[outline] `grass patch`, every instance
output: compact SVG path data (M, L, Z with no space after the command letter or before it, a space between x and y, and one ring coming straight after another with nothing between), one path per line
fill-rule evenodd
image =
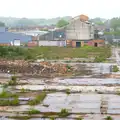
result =
M67 109L62 109L60 113L59 112L59 117L60 117L64 118L68 116L69 114Z
M118 69L117 65L114 65L112 68L113 73L114 72L118 72L119 71L119 67Z
M11 100L0 100L0 106L18 106L19 105L19 101L18 98L14 98Z
M35 109L30 109L28 112L29 115L36 114L40 114L40 111Z
M35 99L28 101L28 104L31 105L35 105L39 104L43 101L46 96L46 92L43 92L41 93L35 97Z
M19 101L18 96L17 94L13 94L9 92L8 92L3 89L2 93L0 95L0 106L15 106L19 105Z
M12 58L17 59L33 60L36 59L54 59L58 60L56 59L72 58L89 58L90 55L90 57L94 57L97 56L95 57L102 55L100 56L104 56L104 58L110 57L111 55L111 48L107 46L105 47L89 47L87 46L79 48L75 48L61 47L44 47L40 46L42 47L25 48L17 47L0 47L0 56L1 58L14 59Z
M9 92L7 92L7 91L3 89L2 93L0 93L0 98L10 98L15 97L15 98L19 96L17 94L13 94Z

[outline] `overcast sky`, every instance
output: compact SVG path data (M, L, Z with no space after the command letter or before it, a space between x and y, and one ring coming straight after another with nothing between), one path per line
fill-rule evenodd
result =
M89 16L91 18L97 17L108 18L119 16L120 16L120 0L0 0L0 16L10 17L8 16L14 17L18 17L23 18L21 17L32 18L52 18L62 16L73 16L73 17L81 14L85 14Z

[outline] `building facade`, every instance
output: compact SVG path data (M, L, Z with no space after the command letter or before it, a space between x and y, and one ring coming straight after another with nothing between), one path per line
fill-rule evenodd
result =
M18 33L16 33L8 32L6 28L4 27L0 27L0 44L5 46L6 45L11 45L20 46L20 44L27 43L27 42L32 40L32 37L30 36Z
M66 39L69 40L80 40L84 41L85 40L89 40L94 39L94 25L91 23L87 21L81 20L80 16L76 16L78 17L73 18L68 26L66 26Z

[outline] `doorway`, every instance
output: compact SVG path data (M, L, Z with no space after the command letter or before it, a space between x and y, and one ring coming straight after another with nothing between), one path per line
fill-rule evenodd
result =
M94 46L97 47L98 47L98 43L94 43Z
M76 47L80 47L81 46L81 42L76 42Z

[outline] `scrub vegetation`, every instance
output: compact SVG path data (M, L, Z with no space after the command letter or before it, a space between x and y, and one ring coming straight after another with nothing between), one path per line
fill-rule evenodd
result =
M40 47L27 48L25 47L0 47L0 56L1 58L12 59L12 60L15 59L23 59L27 60L42 59L63 59L67 57L70 58L83 58L96 57L96 62L102 61L111 56L111 50L109 46L103 47L93 47L87 46L79 48L73 48L69 47L71 48L65 47L46 47L42 46ZM101 58L102 55L102 60Z
M19 105L19 101L18 96L17 94L13 94L4 90L3 91L0 95L0 106L15 106Z
M28 112L29 115L35 114L39 114L41 112L38 110L34 109L30 109Z
M17 85L17 77L16 76L12 76L10 81L9 81L8 85Z
M119 70L119 69L115 64L112 68L113 73L114 72L118 72Z
M114 119L110 116L108 116L104 119L107 120L112 120Z
M32 100L28 101L28 104L31 105L35 105L39 104L43 101L46 96L46 94L47 93L43 92L38 95Z
M63 117L64 118L68 116L69 114L68 110L66 109L61 109L61 112L59 113L59 117Z

